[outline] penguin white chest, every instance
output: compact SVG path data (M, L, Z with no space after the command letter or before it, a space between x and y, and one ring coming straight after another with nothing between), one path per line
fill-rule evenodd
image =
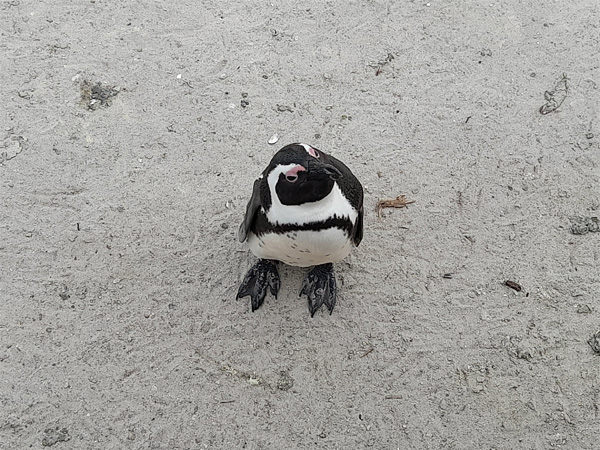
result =
M249 248L258 258L278 260L292 266L306 267L328 263L338 262L348 256L353 246L352 242L344 231L338 228L316 230L307 230L290 231L283 233L266 233L260 236L250 233L248 240Z

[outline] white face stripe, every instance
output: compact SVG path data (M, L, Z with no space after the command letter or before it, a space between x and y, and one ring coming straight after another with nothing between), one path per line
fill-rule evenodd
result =
M268 175L267 179L271 197L272 204L266 214L268 221L273 224L293 224L302 225L307 223L323 221L335 215L340 218L346 217L350 219L352 223L355 223L358 213L344 196L335 181L332 191L324 198L316 202L305 203L301 205L283 205L278 198L275 187L279 179L280 174L285 173L295 167L298 164L279 165Z
M306 151L309 155L310 153L311 146L308 146L310 145L300 143L299 145L300 145L305 148Z
M298 164L288 164L286 165L279 165L274 168L268 176L267 180L271 194L272 200L273 202L275 197L279 201L275 191L275 187L278 181L281 174L284 174L298 166Z

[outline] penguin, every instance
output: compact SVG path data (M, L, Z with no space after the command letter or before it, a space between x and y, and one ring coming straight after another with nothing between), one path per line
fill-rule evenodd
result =
M307 297L309 310L312 318L324 303L331 315L336 302L337 290L333 264L347 257L352 248L359 245L363 237L363 189L360 182L343 162L307 144L295 143L284 147L275 154L266 168L254 183L251 197L247 205L244 219L239 228L238 237L240 242L245 242L258 260L248 271L239 288L236 299L250 296L252 311L257 310L263 303L268 289L276 299L280 286L280 280L276 264L280 262L291 266L312 267L302 284L300 294Z

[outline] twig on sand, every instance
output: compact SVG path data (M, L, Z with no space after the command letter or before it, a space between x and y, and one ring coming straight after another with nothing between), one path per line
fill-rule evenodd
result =
M376 211L380 219L382 216L381 212L383 208L401 208L406 207L410 204L415 203L415 201L406 199L405 195L400 195L395 198L396 199L379 200L376 205Z

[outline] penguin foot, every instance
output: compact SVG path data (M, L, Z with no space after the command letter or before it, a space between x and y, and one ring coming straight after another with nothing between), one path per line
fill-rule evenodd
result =
M336 302L336 281L332 263L327 263L313 268L308 274L303 283L301 291L299 295L306 295L308 299L308 305L312 318L316 312L324 303L331 314Z
M280 287L280 278L275 264L273 261L265 259L259 259L249 270L239 288L236 298L237 299L250 295L251 299L251 304L253 312L259 308L262 304L266 295L268 287L273 296L277 299L277 294Z

